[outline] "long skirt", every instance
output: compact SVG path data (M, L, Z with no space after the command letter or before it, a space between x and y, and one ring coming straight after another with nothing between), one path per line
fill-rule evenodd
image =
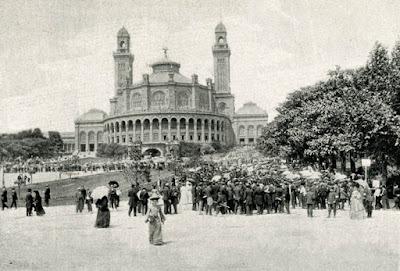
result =
M108 228L110 224L110 212L109 210L105 211L101 211L100 208L98 211L96 220L95 227L100 228Z
M42 216L46 213L45 212L43 208L42 205L38 205L37 203L36 207L36 211L35 209L37 216Z
M163 244L162 235L162 225L160 221L158 220L152 221L154 222L149 223L149 240L150 244L157 245L161 245Z
M364 208L363 204L360 200L354 199L353 199L350 204L350 218L353 219L363 219L364 217Z

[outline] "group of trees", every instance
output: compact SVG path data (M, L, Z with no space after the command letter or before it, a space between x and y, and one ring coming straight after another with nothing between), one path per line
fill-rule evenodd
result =
M48 133L48 137L45 137L42 132L39 128L34 128L36 129L25 130L15 134L0 134L0 155L2 160L11 160L19 157L23 159L27 159L33 157L37 157L48 158L53 157L59 154L63 147L63 142L59 133L60 132L51 131Z
M355 159L362 157L372 158L379 167L385 181L387 177L387 165L400 162L400 150L398 146L400 129L400 42L396 42L390 56L387 48L377 42L370 54L366 65L357 69L342 70L338 67L333 71L328 72L329 78L312 86L305 87L288 95L287 100L277 108L278 115L266 128L258 143L259 149L268 155L278 155L288 158L295 158L305 163L312 162L324 163L336 168L336 160L341 161L341 170L346 171L346 161L350 160L351 171L355 171Z

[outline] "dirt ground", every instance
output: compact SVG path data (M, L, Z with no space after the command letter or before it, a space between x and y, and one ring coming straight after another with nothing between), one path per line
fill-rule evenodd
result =
M227 215L218 217L201 215L190 210L189 206L181 206L178 215L168 215L163 230L165 245L160 247L148 245L148 229L142 216L132 217L127 216L127 202L122 202L118 211L111 210L111 229L95 229L94 224L97 210L92 214L88 213L86 208L82 214L75 214L75 206L58 206L45 208L47 214L42 217L26 217L24 208L0 212L0 270L319 270L400 270L400 243L399 230L400 212L393 210L374 211L372 219L350 220L348 211L340 211L336 218L326 218L328 211L316 210L314 218L307 218L306 210L299 209L293 210L291 215L282 214L243 216Z

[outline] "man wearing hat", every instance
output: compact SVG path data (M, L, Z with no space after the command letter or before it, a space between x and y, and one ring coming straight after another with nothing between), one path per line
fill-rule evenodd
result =
M30 188L29 187L28 192L25 198L26 206L26 216L32 216L33 201L33 197L31 193L32 192Z
M14 188L12 188L12 196L11 194L12 199L12 203L10 208L12 208L14 206L16 210L17 208L17 201L18 199L17 194Z
M7 201L8 201L7 195L7 191L4 185L2 191L1 195L2 207L3 212L5 207L8 209Z
M164 188L162 191L163 198L164 204L164 213L166 214L170 214L171 212L171 201L170 203L171 197L171 190L168 183L165 183Z
M132 209L134 212L134 216L136 216L137 210L137 205L139 201L139 197L137 196L138 192L138 188L135 187L135 184L133 184L132 183L131 188L128 192L129 201L128 202L129 208L128 215L131 216Z
M45 202L45 206L47 207L49 206L50 194L50 190L49 185L46 185L46 188L44 194Z

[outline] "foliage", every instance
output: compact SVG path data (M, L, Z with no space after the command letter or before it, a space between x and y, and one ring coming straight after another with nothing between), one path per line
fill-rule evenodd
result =
M115 143L111 143L109 144L99 144L97 150L97 154L95 154L99 157L104 157L121 158L126 155L128 154L128 148L127 146L123 146L119 144Z
M206 144L202 145L200 150L202 155L207 154L211 154L215 153L215 149L210 145L209 144Z
M387 49L380 44L376 43L368 59L366 66L358 69L342 70L338 67L334 71L330 71L328 80L303 88L288 95L287 99L277 110L279 114L267 127L259 141L258 148L266 154L299 159L303 162L312 161L320 161L342 157L346 154L365 156L375 159L381 167L384 178L387 177L386 170L388 162L400 161L400 151L395 147L400 129L399 123L400 119L396 112L400 109L394 101L399 100L400 80L400 44L397 43L390 58Z
M14 159L19 157L23 159L34 157L38 157L47 158L52 157L58 154L59 150L61 150L63 145L60 134L57 132L49 132L49 138L45 137L39 128L32 129L19 132L16 134L4 134L0 136L0 144L1 156L7 159Z
M201 146L200 144L196 143L181 141L179 143L179 156L182 157L196 157L200 156L200 152Z

